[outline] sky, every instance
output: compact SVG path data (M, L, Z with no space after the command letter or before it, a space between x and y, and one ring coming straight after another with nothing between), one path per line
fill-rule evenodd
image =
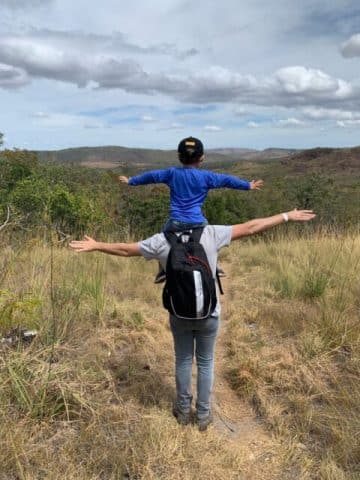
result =
M301 0L196 0L134 0L130 2L115 0L0 0L0 130L5 136L4 147L44 150L83 146L118 145L127 147L173 149L183 137L192 135L201 139L207 148L309 148L317 146L341 147L360 145L360 4L358 0Z

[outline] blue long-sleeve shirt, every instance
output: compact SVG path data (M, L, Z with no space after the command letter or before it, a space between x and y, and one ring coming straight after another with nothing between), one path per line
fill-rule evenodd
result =
M197 168L179 167L170 167L172 168L150 171L131 178L128 184L132 186L159 183L163 183L169 186L170 190L170 219L192 224L201 224L206 220L202 212L202 206L210 189L225 188L248 190L250 189L250 183L234 176L217 173Z

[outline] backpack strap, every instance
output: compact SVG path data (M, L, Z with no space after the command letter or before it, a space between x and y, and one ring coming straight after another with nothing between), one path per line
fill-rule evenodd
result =
M164 235L166 239L171 246L175 245L177 243L181 243L181 238L184 234L185 235L189 236L189 241L192 241L196 243L199 243L204 227L199 227L195 228L190 231L185 230L187 231L178 232L179 234L180 235L176 235L176 233L172 231L167 231L163 232Z
M200 241L201 236L204 229L204 227L198 227L192 230L191 238L194 242L199 243ZM216 278L219 288L220 294L223 295L224 293L221 282L220 277L217 271L216 272Z
M204 227L199 227L192 229L192 231L190 237L191 238L193 242L198 243L200 242L200 239L204 229Z
M166 239L170 245L171 246L175 245L178 241L178 237L177 236L174 232L170 231L164 231L163 233Z

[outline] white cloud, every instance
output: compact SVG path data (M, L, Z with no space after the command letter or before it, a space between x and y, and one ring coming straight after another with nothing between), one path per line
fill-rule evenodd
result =
M251 113L248 110L241 106L237 107L236 106L233 110L233 112L235 115L240 117L249 115Z
M344 84L349 85L341 80L335 79L320 70L316 69L306 68L302 66L292 66L280 69L275 73L274 77L279 83L284 92L290 94L307 94L311 95L322 94L339 95L345 88Z
M63 113L45 113L40 111L32 114L31 117L35 119L36 123L42 127L53 129L54 128L59 129L76 128L76 127L88 129L95 129L104 128L107 126L104 123L96 119L90 119L82 115L69 114Z
M359 57L360 55L360 34L356 34L352 36L347 41L342 44L341 48L341 52L344 58Z
M203 103L223 103L236 102L255 105L269 106L276 105L290 107L301 105L312 105L326 107L348 101L359 101L359 89L344 80L335 78L320 70L296 66L285 67L264 78L243 74L218 66L212 66L205 70L166 72L157 70L151 71L144 68L138 59L128 57L129 53L134 57L145 55L175 55L174 46L164 44L146 48L127 42L121 34L114 34L109 36L45 30L32 30L25 35L0 35L0 62L13 72L7 78L6 87L25 85L31 78L43 78L71 83L81 87L93 85L101 89L120 89L126 92L142 94L162 94L184 102ZM246 112L240 105L235 114L245 116Z
M162 126L157 129L160 131L165 131L163 130L171 131L169 130L177 131L182 130L184 129L184 125L180 123L176 122L173 122L169 124L171 125L166 126Z
M288 128L286 127L302 127L306 125L305 122L302 121L296 118L290 117L292 118L282 119L281 119L276 122L275 123L276 126Z
M180 123L176 122L172 122L170 125L170 129L172 129L179 130L184 128L184 125Z
M252 121L250 121L246 123L247 127L252 128L259 128L260 126L260 124L256 122Z
M0 61L27 73L31 77L58 80L75 84L82 88L93 83L100 88L118 88L132 92L151 93L155 91L176 89L176 80L157 73L153 74L144 71L138 62L127 56L160 55L165 55L184 58L196 54L195 48L180 52L173 44L160 44L147 47L142 47L126 41L123 35L118 33L109 36L50 30L39 30L33 29L24 34L0 35Z
M48 113L40 111L36 112L35 111L32 115L31 113L31 117L36 118L42 119L47 118L49 118L50 115Z
M152 116L148 115L144 115L141 117L141 121L149 123L154 122L154 118Z
M351 111L337 109L333 109L316 107L306 107L302 109L304 117L315 120L348 120L352 119L356 116L360 116L360 113L355 113Z
M338 121L336 122L337 126L341 127L342 128L347 128L355 126L360 126L360 119L356 119L358 120L344 120Z
M218 132L222 130L222 128L218 126L214 125L207 125L203 127L203 130L209 132Z

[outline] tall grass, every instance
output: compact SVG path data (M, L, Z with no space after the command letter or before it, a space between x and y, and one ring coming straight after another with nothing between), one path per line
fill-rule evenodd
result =
M298 460L303 463L304 478L337 479L356 479L360 473L360 367L360 317L359 312L360 272L360 236L345 236L317 235L309 239L288 238L280 239L275 243L262 243L239 245L233 252L232 262L235 266L237 255L245 260L242 267L232 270L236 278L233 290L229 350L230 359L229 376L235 389L241 394L251 398L257 410L267 421L273 430L293 444L300 442L307 454ZM241 304L244 314L236 315L236 303Z
M172 343L165 310L161 309L161 290L153 285L154 265L141 259L123 259L99 254L79 255L62 248L53 248L53 268L51 272L51 249L35 239L16 252L7 247L0 283L0 336L14 327L36 328L39 334L31 344L0 345L0 480L65 478L71 480L165 479L231 479L262 480L355 479L360 461L358 436L360 412L359 367L359 237L335 237L318 235L312 238L237 243L221 257L230 276L225 298L227 316L228 378L239 395L249 399L282 443L281 447L273 447L279 455L269 454L270 462L251 461L253 446L231 441L212 428L203 436L194 428L180 428L170 414L174 392Z
M245 472L249 469L246 460L248 453L225 442L212 430L205 438L194 428L184 429L177 424L171 414L174 391L173 364L173 348L165 311L161 307L161 290L152 285L156 266L141 259L120 259L99 254L79 255L64 248L51 249L35 239L16 252L8 250L9 260L0 288L2 294L0 305L4 320L0 325L0 337L11 327L36 328L39 333L29 346L20 342L11 346L0 343L0 480L63 478L67 480L172 479L207 479L210 471L213 479L238 479L240 471Z

